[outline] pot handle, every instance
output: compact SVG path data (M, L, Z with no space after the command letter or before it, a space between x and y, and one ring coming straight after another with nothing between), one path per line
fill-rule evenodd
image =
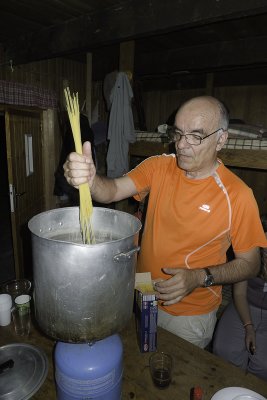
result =
M124 252L118 254L113 257L113 260L117 262L125 261L125 259L130 259L134 254L140 250L140 248L139 246L135 248L126 253L122 253Z

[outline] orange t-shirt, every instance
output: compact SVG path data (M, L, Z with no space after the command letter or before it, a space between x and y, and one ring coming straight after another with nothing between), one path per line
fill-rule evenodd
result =
M134 182L138 192L135 198L140 201L149 193L149 199L137 267L139 272L151 272L153 279L161 278L166 279L166 275L162 273L161 268L165 267L184 268L201 268L226 263L226 250L232 245L235 252L245 252L257 246L266 247L267 243L259 217L258 208L251 189L240 179L221 163L217 169L215 175L204 179L188 179L183 170L179 168L174 154L149 157L127 174ZM205 314L217 308L221 301L221 286L214 286L210 288L197 288L179 302L173 305L163 307L164 310L174 315L192 315Z

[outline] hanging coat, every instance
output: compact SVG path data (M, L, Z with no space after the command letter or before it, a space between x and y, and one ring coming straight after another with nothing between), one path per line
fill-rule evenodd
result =
M129 168L128 156L129 144L135 142L136 138L131 103L133 96L133 92L127 75L123 72L118 72L115 84L111 92L110 97L111 106L110 113L108 131L109 146L107 156L107 176L111 178L116 178L121 176L128 172Z

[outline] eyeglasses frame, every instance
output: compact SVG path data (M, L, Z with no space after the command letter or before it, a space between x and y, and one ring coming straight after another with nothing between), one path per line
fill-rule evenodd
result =
M218 129L214 131L208 135L207 135L203 138L202 138L198 135L196 135L192 133L190 134L191 133L185 134L180 134L180 137L179 141L180 141L182 137L185 137L186 142L191 145L193 146L197 146L201 145L202 141L205 139L218 132L221 130L225 131L224 130L223 128L218 128ZM187 135L191 135L198 136L200 141L200 143L198 144L192 144L187 141ZM178 141L178 139L176 140L171 141L174 142L174 143Z

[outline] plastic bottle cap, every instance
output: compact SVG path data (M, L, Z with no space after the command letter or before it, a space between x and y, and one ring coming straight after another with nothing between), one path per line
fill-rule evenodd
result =
M193 400L203 400L203 391L201 387L198 386L194 388L193 395Z

